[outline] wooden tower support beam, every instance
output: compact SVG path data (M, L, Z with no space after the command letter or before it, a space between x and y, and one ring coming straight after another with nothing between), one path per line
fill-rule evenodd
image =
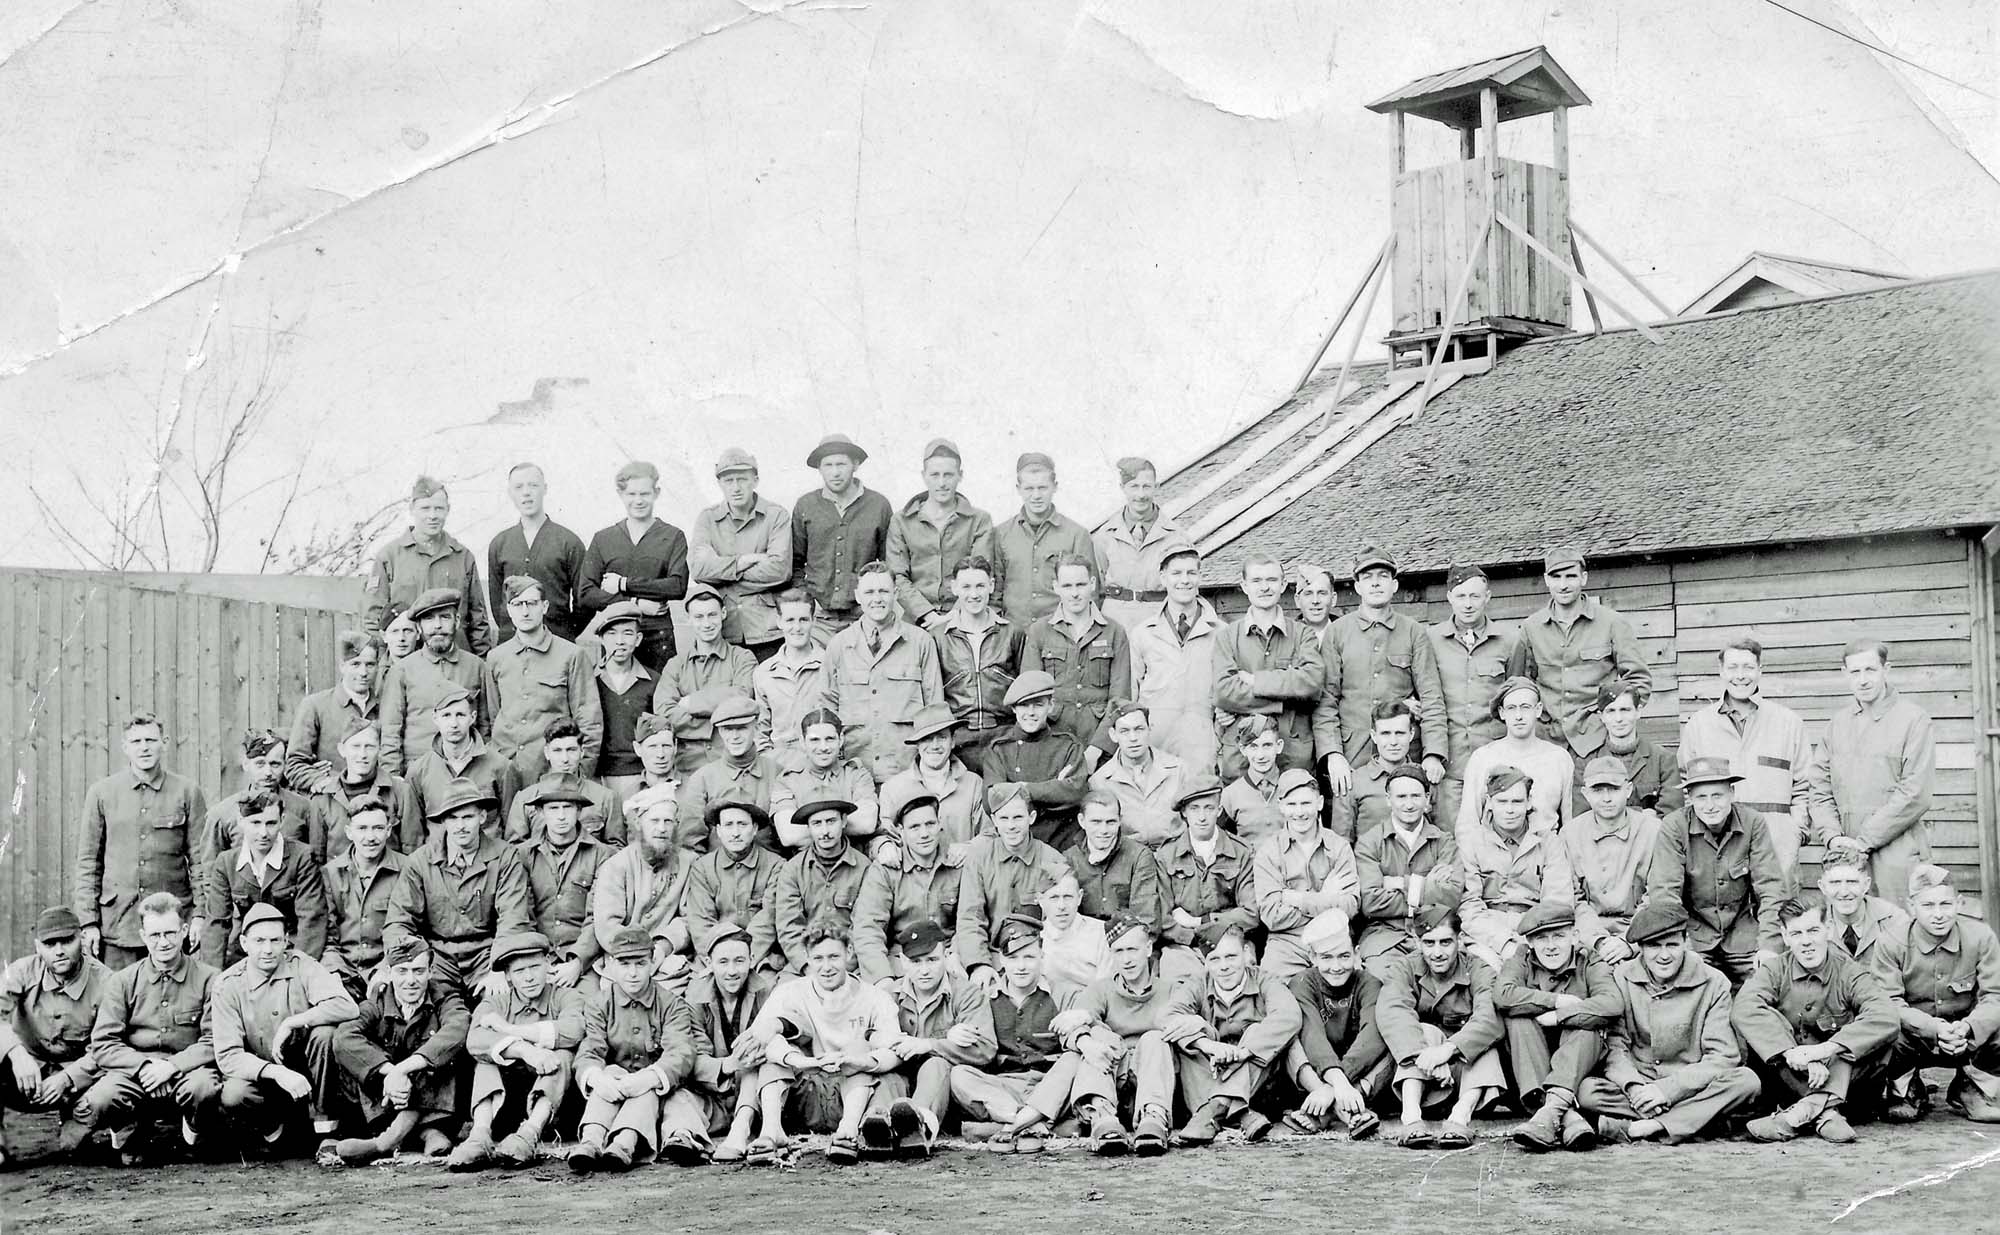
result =
M1644 337L1655 344L1664 345L1665 341L1661 335L1626 309L1601 286L1586 276L1569 261L1555 253L1504 212L1497 212L1495 216L1499 224L1516 235L1535 252L1565 272L1599 297L1629 323Z
M1607 249L1581 228L1572 217L1568 220L1569 228L1574 236L1590 246L1622 278L1635 288L1653 305L1663 318L1671 318L1675 316L1672 310L1655 295Z

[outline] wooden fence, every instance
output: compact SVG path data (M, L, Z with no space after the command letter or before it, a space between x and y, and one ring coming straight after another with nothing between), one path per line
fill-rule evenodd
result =
M243 579L0 569L0 771L8 796L4 827L0 827L0 934L11 957L27 950L33 916L48 905L69 904L81 806L89 784L123 765L120 743L124 718L143 710L161 718L167 741L164 766L195 779L212 799L232 791L239 774L240 734L252 724L286 729L302 695L334 684L336 630L348 624L360 600L358 584L345 580L283 580L267 592L320 603L278 604L241 599L247 585Z

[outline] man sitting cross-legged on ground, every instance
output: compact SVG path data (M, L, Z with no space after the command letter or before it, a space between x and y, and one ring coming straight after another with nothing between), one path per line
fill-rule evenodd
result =
M323 1165L360 1165L394 1153L412 1134L419 1136L426 1157L441 1157L451 1149L445 1128L456 1123L456 1081L470 1017L454 983L433 976L431 946L420 936L406 933L388 946L385 956L390 979L362 1001L359 1017L337 1028L332 1047L343 1074L340 1087L348 1105L357 1108L367 1126L381 1128L374 1136L322 1141L319 1157Z
M892 1047L902 1038L896 1002L887 991L850 973L851 940L845 921L831 917L809 924L804 935L807 963L805 976L780 984L758 1014L750 1033L765 1045L765 1061L755 1078L762 1117L760 1136L750 1144L746 1160L754 1164L776 1160L789 1146L788 1115L810 1131L831 1132L827 1161L844 1165L859 1161L859 1126L880 1077L904 1062Z
M494 942L491 969L505 980L503 989L483 997L473 1013L465 1048L474 1061L471 1084L470 1131L448 1158L448 1170L473 1171L489 1163L518 1167L531 1164L544 1134L570 1092L575 1053L583 1034L580 997L552 982L555 952L547 936L533 932L503 936Z
M626 925L608 940L601 987L582 1001L583 1034L576 1057L576 1082L587 1099L580 1125L580 1143L568 1154L569 1169L581 1175L597 1170L622 1171L651 1158L655 1148L679 1165L698 1165L709 1158L705 1133L695 1138L684 1125L705 1126L706 1106L683 1086L695 1059L696 1033L689 1005L655 981L653 938L644 928Z
M1302 1013L1282 979L1257 972L1255 954L1239 924L1227 924L1203 931L1200 942L1205 952L1206 972L1181 984L1166 1019L1162 1033L1175 1047L1179 1090L1191 1117L1175 1136L1182 1145L1201 1145L1211 1143L1223 1127L1234 1126L1250 1141L1260 1140L1270 1131L1271 1120L1251 1106L1300 1031Z
M772 973L759 967L753 953L758 946L747 927L725 918L700 933L698 946L707 963L706 971L690 980L686 997L694 1016L697 1032L696 1060L688 1084L707 1101L710 1134L725 1134L712 1156L715 1162L740 1162L746 1156L757 1113L757 1075L765 1059L765 1043L748 1032L772 990Z
M1472 1143L1470 1120L1475 1111L1506 1088L1498 1046L1505 1029L1491 998L1495 975L1462 944L1458 906L1454 901L1427 900L1418 911L1418 954L1400 960L1383 984L1377 1007L1378 1027L1397 1065L1394 1080L1401 1099L1403 1125L1396 1142L1406 1148L1464 1148ZM1450 1102L1450 1111L1442 1128L1434 1131L1424 1122L1424 1112Z
M905 971L888 990L897 1003L902 1036L892 1046L902 1065L882 1074L859 1127L864 1150L875 1157L897 1153L919 1157L929 1156L950 1100L952 1068L959 1065L978 1067L991 1062L996 1052L991 1008L983 988L949 973L949 933L934 921L920 921L903 929L898 938Z
M1062 1053L1054 1023L1075 993L1067 988L1059 991L1044 977L1041 939L1043 924L1038 906L1023 905L1000 921L992 936L1000 973L999 989L989 997L989 1006L997 1048L991 1063L983 1068L960 1063L951 1069L951 1094L966 1119L1004 1125L991 1139L1006 1146L1009 1153L1039 1152L1045 1134L1060 1118L1070 1099L1075 1073L1074 1058Z
M1887 980L1901 991L1901 1035L1893 1055L1892 1102L1883 1115L1894 1122L1919 1119L1930 1105L1918 1067L1942 1067L1955 1072L1946 1098L1950 1105L1975 1122L2000 1123L2000 983L2000 942L1990 926L1957 913L1958 899L1948 871L1929 863L1912 868L1910 906L1913 917L1895 951L1897 965Z
M1532 1151L1588 1148L1596 1137L1592 1128L1576 1110L1577 1097L1585 1078L1595 1071L1603 1050L1603 1034L1622 1007L1609 965L1585 953L1577 941L1574 906L1566 901L1544 901L1524 914L1516 929L1527 946L1517 949L1501 969L1494 988L1494 1005L1505 1021L1507 1058L1512 1081L1523 1108L1534 1114L1512 1134L1516 1143Z
M1106 929L1112 956L1112 974L1085 987L1052 1023L1067 1050L1063 1062L1075 1072L1071 1099L1088 1126L1094 1151L1111 1157L1131 1150L1143 1158L1167 1152L1176 1083L1174 1050L1162 1032L1178 987L1155 955L1154 924L1139 915L1127 914L1114 919ZM1121 1092L1130 1093L1135 1132L1128 1135L1119 1118Z
M1771 1093L1796 1099L1776 1113L1750 1122L1745 1129L1757 1141L1785 1141L1810 1130L1831 1143L1849 1143L1857 1138L1841 1109L1854 1090L1880 1083L1891 1063L1889 1051L1899 1029L1899 1015L1886 982L1830 943L1823 904L1793 897L1776 908L1786 954L1759 962L1734 1001L1732 1022Z
M1639 954L1617 965L1612 975L1620 997L1620 1013L1606 1033L1603 1075L1587 1079L1578 1095L1580 1107L1595 1116L1598 1137L1607 1143L1652 1140L1673 1144L1690 1139L1756 1099L1762 1087L1753 1071L1743 1065L1730 1017L1731 997L1728 979L1693 950L1687 911L1675 900L1647 903L1632 916L1624 938Z
M1388 1092L1393 1066L1376 1021L1381 982L1363 968L1346 918L1336 911L1318 914L1301 933L1311 967L1290 980L1289 987L1303 1014L1299 1038L1287 1052L1284 1071L1300 1098L1283 1120L1290 1129L1314 1135L1338 1123L1352 1140L1364 1139L1378 1131L1379 1117L1369 1108Z

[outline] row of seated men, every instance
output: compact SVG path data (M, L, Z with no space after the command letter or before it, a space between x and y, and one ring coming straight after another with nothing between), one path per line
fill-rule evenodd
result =
M691 848L672 786L638 792L627 806L638 835L613 853L582 825L590 795L554 780L523 796L530 835L514 847L497 836L497 797L469 779L450 782L413 854L395 853L384 806L350 812L326 876L358 869L384 898L314 938L312 898L281 895L280 875L318 870L272 800L253 793L210 877L243 873L272 898L222 904L225 971L183 955L191 935L177 898L153 892L138 907L145 957L116 974L84 956L85 930L69 910L45 916L36 953L8 970L10 1104L70 1112L65 1140L76 1144L143 1095L173 1100L198 1138L203 1048L228 1082L210 1097L232 1119L294 1105L321 1126L345 1116L373 1134L329 1143L331 1159L360 1160L408 1141L444 1151L443 1125L469 1111L460 1164L507 1159L475 1100L430 1121L410 1107L416 1077L442 1083L450 1023L514 989L508 941L537 934L544 994L631 1021L633 1048L589 1069L589 1037L578 1040L582 1170L662 1153L681 1161L781 1153L790 1122L833 1132L836 1160L868 1148L927 1147L947 1117L994 1124L1009 1146L1076 1111L1097 1148L1157 1152L1174 1136L1195 1145L1229 1125L1258 1136L1273 1118L1369 1130L1384 1061L1412 1143L1458 1143L1473 1112L1504 1094L1534 1113L1517 1136L1536 1148L1623 1136L1681 1138L1755 1098L1736 1045L1769 1096L1799 1094L1747 1128L1753 1136L1848 1138L1849 1091L1886 1079L1885 1116L1913 1119L1927 1100L1914 1069L1936 1061L1958 1068L1950 1099L1973 1118L1993 1118L2000 974L1990 931L1956 916L1956 896L1940 869L1912 876L1912 919L1869 897L1859 854L1830 850L1820 902L1797 900L1757 813L1732 802L1735 774L1697 760L1682 778L1689 805L1666 819L1630 810L1618 760L1589 773L1592 808L1576 838L1619 842L1624 886L1534 823L1530 778L1499 767L1480 785L1482 830L1451 839L1430 823L1422 768L1398 767L1367 884L1352 847L1325 823L1317 780L1299 768L1280 775L1283 825L1252 852L1220 825L1222 789L1210 781L1177 800L1179 831L1156 852L1124 829L1115 794L1086 795L1079 844L1062 854L1041 841L1028 787L1006 782L987 789L976 835L950 842L940 799L914 796L874 829L872 861L854 844L855 802L829 797L800 804L806 844L782 859L772 817L752 801L717 802ZM724 1038L762 1056L748 1100L697 1117L673 1093L697 1062L675 1063L668 1015L650 1009L720 987L732 997ZM901 1055L906 991L931 1008L940 989L988 1009L999 1041L1044 1044L1038 1067L939 1071ZM1349 1051L1373 1025L1385 1052L1368 1067L1290 1066L1311 1041L1304 1008L1331 990L1358 999L1378 987L1327 1040ZM153 1025L112 1029L143 1053L128 1084L99 1089L100 988L116 980L153 1011ZM1096 1040L1055 1028L1082 990L1122 998L1157 987L1183 1018L1139 1025L1108 1006ZM1646 1068L1619 1072L1606 975L1644 987L1619 1005ZM1098 1100L1057 1071L1069 1053L1135 1088ZM1708 1023L1647 1021L1698 987ZM901 1069L912 1096L869 1114L883 1075ZM541 1078L556 1035L536 1029L522 1055ZM741 936L742 981L723 977ZM331 1088L342 1075L360 1087L347 1103ZM769 1019L743 1002L768 989ZM939 964L942 988L913 959Z

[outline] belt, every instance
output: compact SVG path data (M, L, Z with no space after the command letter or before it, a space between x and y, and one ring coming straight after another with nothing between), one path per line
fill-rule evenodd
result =
M1102 593L1105 598L1125 601L1142 602L1164 602L1167 598L1166 590L1136 590L1108 584L1102 588Z
M1793 805L1789 802L1777 803L1755 802L1738 802L1737 805L1765 813L1791 813Z

